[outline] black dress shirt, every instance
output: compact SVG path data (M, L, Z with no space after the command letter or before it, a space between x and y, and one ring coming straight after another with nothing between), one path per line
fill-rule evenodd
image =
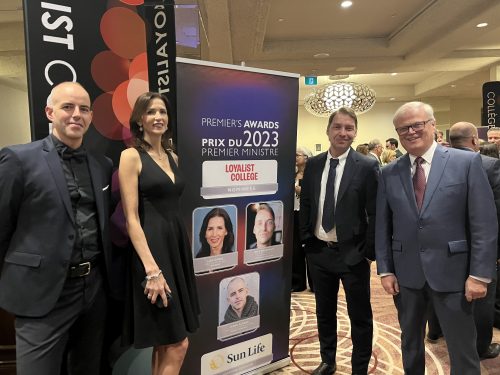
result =
M75 221L75 239L70 264L78 264L89 260L99 256L102 250L100 248L100 234L97 216L97 211L94 194L88 164L86 152L83 146L75 150L67 146L54 136L52 134L52 139L60 158L68 188Z

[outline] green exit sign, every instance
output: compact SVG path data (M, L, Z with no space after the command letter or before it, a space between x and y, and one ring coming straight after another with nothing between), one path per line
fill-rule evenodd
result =
M315 76L306 76L305 79L305 85L317 85L317 77Z

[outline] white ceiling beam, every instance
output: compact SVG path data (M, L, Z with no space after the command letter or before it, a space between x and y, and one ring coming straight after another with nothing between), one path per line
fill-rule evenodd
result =
M451 84L456 81L460 79L469 76L475 72L465 71L467 72L446 72L438 73L430 77L415 85L415 96L419 96L423 95L432 90L443 86Z

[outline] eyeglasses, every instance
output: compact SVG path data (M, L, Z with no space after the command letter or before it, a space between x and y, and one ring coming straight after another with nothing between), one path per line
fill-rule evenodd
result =
M303 154L296 154L296 157L301 157L308 158L308 156Z
M429 122L433 120L434 119L428 119L428 120L416 122L412 124L405 126L400 127L395 129L398 135L404 135L408 133L410 128L415 132L419 131L424 129L425 125Z

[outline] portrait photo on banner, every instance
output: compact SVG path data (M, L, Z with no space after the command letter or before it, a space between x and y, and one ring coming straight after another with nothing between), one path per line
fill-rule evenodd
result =
M252 264L277 260L283 257L283 203L280 201L268 201L264 202L258 202L250 203L246 208L246 242L244 256L244 264Z
M260 275L256 272L238 275L225 278L220 281L219 288L219 312L218 316L219 320L219 325L217 331L219 340L223 341L238 336L252 332L259 328L260 324L259 305L260 299L259 295L260 289Z
M233 205L223 205L221 206L199 207L194 210L192 216L193 224L192 243L193 259L195 274L199 275L231 269L235 267L238 261L237 247L237 207Z

